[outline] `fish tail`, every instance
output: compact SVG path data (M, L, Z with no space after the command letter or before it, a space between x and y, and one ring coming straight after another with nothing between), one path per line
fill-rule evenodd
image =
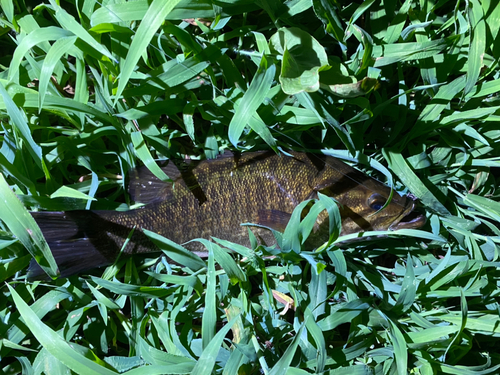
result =
M33 212L31 213L41 230L51 250L59 269L61 276L65 277L91 269L111 264L113 262L114 256L99 251L96 247L102 237L102 221L94 212L82 210L81 211L59 212ZM28 271L28 278L33 280L46 278L45 273L38 264L35 259L32 259ZM116 244L112 243L110 249L116 249ZM108 245L105 243L100 245Z

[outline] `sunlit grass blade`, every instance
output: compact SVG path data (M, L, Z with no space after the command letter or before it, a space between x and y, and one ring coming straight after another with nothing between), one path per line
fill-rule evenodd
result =
M194 270L198 270L206 267L205 263L198 255L167 239L153 232L144 229L144 233L149 237L157 244L159 248L163 250L167 256L176 262L184 266L186 266Z
M42 165L43 165L42 153L41 148L38 144L36 144L32 136L31 130L28 125L21 111L12 100L2 84L0 82L0 94L2 97L8 114L13 123L19 131L27 145L28 150L40 169L44 169Z
M39 44L45 41L62 39L70 37L74 35L72 32L53 26L46 27L35 30L23 39L18 48L17 47L8 70L8 80L12 80L18 73L21 62L30 49Z
M484 213L490 217L495 221L500 222L500 203L492 200L488 198L471 194L467 194L464 199L464 203L465 203Z
M43 347L51 353L55 357L64 364L77 373L91 373L107 375L116 374L116 372L108 369L103 366L103 362L100 364L85 357L77 352L65 341L60 336L41 321L32 310L12 287L9 284L8 287L16 306L28 327Z
M238 317L235 317L230 321L225 324L217 333L204 349L195 366L191 374L194 375L208 375L212 373L222 342L229 331L235 323Z
M329 1L321 0L313 0L313 6L314 10L319 19L326 24L326 31L336 39L339 43L343 43L345 39L345 31L341 19L337 13L338 10ZM342 47L345 49L345 46Z
M147 1L135 1L119 4L107 4L107 6L98 8L92 15L90 21L93 27L103 23L115 23L135 21L143 19L150 6Z
M291 215L288 223L283 234L283 242L281 246L282 251L288 252L292 250L298 252L300 249L303 238L300 232L301 216L303 210L309 203L309 201L304 201L299 204L294 210ZM309 228L309 232L312 228L310 223Z
M136 32L131 44L125 60L123 64L116 93L115 104L119 99L129 80L135 68L137 63L147 48L149 43L160 26L164 21L166 16L181 0L153 0Z
M94 106L90 106L76 101L69 98L46 96L44 100L44 107L46 110L63 111L67 111L71 113L80 114L80 113L87 114L94 116L99 120L109 124L117 124L116 118L114 118L106 113L101 111ZM14 98L16 105L19 101L23 106L23 108L38 108L38 94L30 92L22 92L15 96ZM0 101L0 109L6 108L6 104ZM1 79L0 83L3 83Z
M391 23L387 30L387 32L384 37L384 43L391 44L397 41L397 40L401 35L401 33L405 25L408 15L408 11L412 3L411 0L405 0L405 1L398 10L398 12L396 16Z
M226 273L233 284L240 281L246 281L247 279L246 275L231 256L217 245L212 243L215 259L217 263Z
M490 367L490 361L487 361L485 365L473 366L465 366L457 365L453 366L445 364L440 364L439 369L443 374L460 375L493 374L499 370L500 365Z
M217 238L212 238L214 241L227 248L239 254L244 257L250 257L254 255L254 254L251 249L248 248L239 244L236 244L226 240L222 240Z
M322 331L314 320L315 319L308 308L304 317L306 324L306 328L308 332L312 337L316 344L316 349L318 353L317 357L318 361L316 368L316 372L319 373L323 372L325 365L327 357L327 345Z
M248 125L255 127L258 126L255 131L262 134L270 146L274 147L274 140L270 135L269 130L262 126L261 121L256 118L253 123L248 122L257 115L256 111L263 102L273 82L276 71L276 65L270 64L265 56L262 56L259 68L250 85L237 107L233 117L229 123L228 136L231 143L236 147L244 128Z
M415 278L414 267L412 259L410 255L408 255L406 266L406 272L401 287L401 291L395 304L393 310L396 311L406 312L413 304L416 298L416 293L418 286L418 282Z
M328 155L345 160L352 162L360 163L368 165L382 173L387 179L387 183L391 188L393 185L393 180L391 172L381 163L358 152L352 154L345 150L340 150L324 149L320 151L326 155Z
M418 238L430 240L442 243L444 243L447 241L443 237L424 231L420 230L408 229L401 229L394 231L368 231L360 233L355 233L341 236L333 243L343 243L341 242L357 239L379 237L387 236L394 237L405 236Z
M0 195L3 199L0 199L0 219L5 222L12 232L26 248L47 274L52 277L56 277L57 273L57 265L47 244L38 226L33 218L12 191L6 182L2 174L0 174Z
M471 34L467 74L467 81L464 90L464 96L471 92L473 88L476 84L481 72L483 65L483 57L485 52L486 42L486 29L485 16L480 2L476 0L472 0L468 8L468 17Z
M2 9L6 16L10 23L11 21L12 23L14 16L14 5L12 0L2 0L0 3Z
M356 317L362 313L371 310L371 308L367 302L360 300L356 300L346 303L342 303L336 311L332 311L330 315L320 320L318 324L322 331L328 331L333 329L342 324L350 322Z
M336 134L341 140L350 153L354 155L356 152L356 148L350 134L340 124L329 112L324 103L314 100L314 96L310 93L302 92L298 94L297 93L296 97L301 105L305 108L313 112L317 116L318 120L325 128L327 124L333 128Z
M216 310L216 276L214 252L212 246L219 246L206 240L201 241L206 247L208 251L208 256L207 279L205 291L205 306L202 318L202 347L206 349L215 336L215 322L217 321Z
M345 257L342 252L341 250L333 250L335 251L330 251L329 250L328 255L332 262L336 273L343 277L347 277L347 263Z
M50 197L51 199L64 197L78 199L91 200L96 201L96 199L91 197L88 195L84 193L66 186L63 186L57 190L53 193L52 193Z
M401 331L398 327L392 320L388 320L389 326L389 333L393 347L397 370L398 375L406 375L408 368L408 353L407 344L405 339Z
M451 335L455 334L459 331L459 327L452 325L446 326L441 326L424 329L416 332L407 332L407 334L413 344L422 344L436 342L436 338L442 338L443 341L447 341Z
M414 195L427 205L433 208L434 210L442 215L450 215L450 213L446 207L435 196L419 179L415 173L411 169L401 154L388 150L384 150L383 153L391 168L397 176L401 179Z
M387 45L383 47L374 47L373 54L376 59L375 67L381 67L399 62L400 61L418 60L438 55L441 52L448 46L450 45L453 40L447 39L439 39L437 40L433 40L421 43L400 43L391 45Z
M69 51L73 47L75 42L77 39L76 35L71 37L68 37L59 39L53 44L46 57L44 60L41 71L39 87L39 109L43 108L43 104L46 93L46 91L53 73L56 64L60 63L60 58Z
M330 234L327 246L337 239L341 231L341 216L338 204L331 198L318 192L318 197L320 201L324 206L328 213L329 217L329 234Z
M125 296L136 296L148 298L161 298L171 294L175 292L175 288L169 288L146 286L134 285L121 283L116 281L110 281L95 277L91 277L93 281L100 286L109 290L117 294Z
M54 306L61 302L69 296L68 293L59 291L52 290L41 297L31 305L31 309L40 320L53 310ZM16 344L20 343L27 337L26 327L22 324L18 324L17 321L19 318L19 313L14 315L16 323L9 327L5 327L0 330L1 335ZM7 354L4 350L4 354L7 355Z
M438 92L430 103L425 106L419 116L417 123L418 127L415 131L411 133L411 137L416 137L426 133L437 127L439 123L437 120L450 101L459 93L463 90L466 84L466 78L461 76L452 81L447 84L440 87Z
M125 375L154 375L175 374L184 374L189 373L193 366L189 365L182 364L180 365L158 365L144 366L134 369L128 371L123 373Z
M143 19L149 7L147 0L139 0L131 2L111 4L107 4L106 7L99 8L92 13L91 20L92 27L103 23L114 23L135 21ZM204 1L200 1L182 0L172 11L165 16L166 19L173 20L183 19L189 16L193 18L206 18L210 19L214 17L215 13L212 5Z
M302 324L298 330L296 334L291 343L286 350L283 355L269 371L269 375L277 375L281 374L286 373L291 363L297 349L303 329L305 328L305 324Z
M69 30L75 35L86 43L97 52L108 58L110 60L116 63L117 61L115 58L108 50L105 46L97 42L91 34L80 24L76 21L74 17L69 14L53 0L50 0L51 5L56 9L55 16L56 18L64 29Z
M147 271L146 273L151 276L160 281L168 284L183 285L188 286L194 289L201 295L204 290L203 285L198 277L192 276L183 276L163 274L156 273Z
M138 354L148 363L152 365L172 366L170 373L177 373L181 374L183 369L185 373L189 373L192 369L195 363L195 361L191 358L179 355L175 355L171 353L167 353L152 346L143 338L139 336L137 350L138 348Z
M158 165L153 158L149 150L143 137L141 132L137 131L131 134L131 138L134 146L135 151L137 155L141 160L156 177L163 181L170 181L169 177L165 173Z
M314 259L303 253L301 254L311 265L311 279L309 287L309 300L310 298L309 308L312 314L312 317L316 320L320 316L324 314L326 309L325 304L327 297L328 292L326 287L327 281L327 274L323 271L326 267L325 264L318 262L314 261Z

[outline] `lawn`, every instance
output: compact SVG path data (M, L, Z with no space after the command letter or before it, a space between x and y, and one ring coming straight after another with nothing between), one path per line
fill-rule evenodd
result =
M6 374L293 374L492 374L500 372L499 246L500 242L500 67L500 4L492 0L354 0L214 0L58 1L0 0L0 339L0 371ZM341 245L331 241L315 249L297 241L304 224L292 220L283 235L291 246L273 250L256 245L248 248L220 240L204 241L209 258L174 265L159 253L119 258L113 265L66 278L58 277L55 262L29 211L124 210L133 207L126 180L133 168L145 166L160 178L165 178L155 161L181 158L212 159L228 150L240 153L259 150L322 152L342 159L392 187L399 194L412 193L427 216L427 224L417 230L402 230ZM36 282L25 277L33 257L47 273L47 279ZM160 238L165 254L180 247Z

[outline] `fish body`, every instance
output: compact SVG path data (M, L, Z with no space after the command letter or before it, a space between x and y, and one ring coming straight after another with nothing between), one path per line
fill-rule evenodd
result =
M148 229L178 243L184 243L193 239L215 237L224 239L246 246L250 245L247 227L240 223L253 223L283 231L295 207L304 200L317 198L318 191L334 198L341 204L342 229L341 235L371 230L382 230L420 227L425 219L421 216L410 216L415 206L413 199L395 194L386 208L380 210L390 195L389 187L334 158L303 153L293 153L289 156L265 152L220 157L214 160L194 161L177 168L172 162L163 168L172 181L167 183L156 178L144 167L131 174L129 190L134 200L146 203L143 207L128 211L91 211L37 212L32 214L40 227L54 255L63 276L112 263L129 235L136 228L123 252L130 254L159 251L141 229ZM259 227L252 227L253 232L262 244L273 245L275 241L272 231ZM328 215L325 210L317 219L317 231L323 235L322 241L328 240ZM184 246L192 251L200 254L206 251L201 243L195 241Z

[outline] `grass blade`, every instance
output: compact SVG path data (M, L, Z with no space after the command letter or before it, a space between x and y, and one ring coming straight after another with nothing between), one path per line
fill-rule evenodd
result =
M216 310L216 272L215 267L214 252L212 247L217 245L205 240L204 243L208 250L208 257L207 278L205 294L205 306L202 318L202 347L206 349L215 336L215 328L216 330L215 322L217 321Z
M481 72L483 65L483 57L485 53L486 43L486 29L485 16L481 4L476 0L471 0L468 7L468 11L469 27L471 32L471 36L469 54L466 84L464 90L464 96L470 93L476 84Z
M2 96L7 112L13 123L19 131L21 135L25 141L27 145L28 150L40 169L44 170L43 163L42 155L42 151L40 146L36 144L32 136L31 130L28 125L22 113L12 100L8 93L0 81L0 95Z
M240 102L229 125L228 136L231 143L236 147L244 129L248 125L256 127L255 131L264 135L264 136L270 147L274 147L274 141L270 134L269 130L258 119L254 122L250 123L250 119L254 118L257 114L257 110L264 100L270 89L276 72L276 66L268 63L267 57L262 56L259 68L250 85Z
M191 374L194 375L208 375L212 373L217 357L217 353L219 352L222 342L229 331L238 319L238 315L230 321L221 329L217 333L205 348L202 353L198 360Z
M269 375L277 375L286 373L291 363L296 351L299 344L301 335L304 328L306 326L302 324L296 334L291 344L289 345L284 354L272 368L269 372Z
M52 46L43 62L40 76L39 91L39 105L40 111L43 107L43 103L46 93L46 91L53 73L55 66L59 63L62 56L70 51L74 44L77 39L76 35L71 37L61 38L57 40Z
M146 50L148 45L159 28L164 21L167 15L181 0L153 0L146 13L133 39L122 67L117 90L115 96L115 105L119 99L129 80L139 60Z
M434 210L442 215L450 215L449 211L419 179L415 173L411 169L401 154L388 150L384 150L383 153L391 168L397 176L401 179L414 195L427 205L433 208Z
M0 199L0 219L5 222L11 231L26 248L47 274L51 277L56 277L57 273L57 265L47 244L38 226L33 218L12 191L0 172L0 195L3 199Z
M58 334L43 323L12 287L8 285L9 290L16 306L29 329L45 349L62 363L76 373L96 374L107 375L116 374L116 372L110 370L98 363L87 358L76 351L64 340Z

